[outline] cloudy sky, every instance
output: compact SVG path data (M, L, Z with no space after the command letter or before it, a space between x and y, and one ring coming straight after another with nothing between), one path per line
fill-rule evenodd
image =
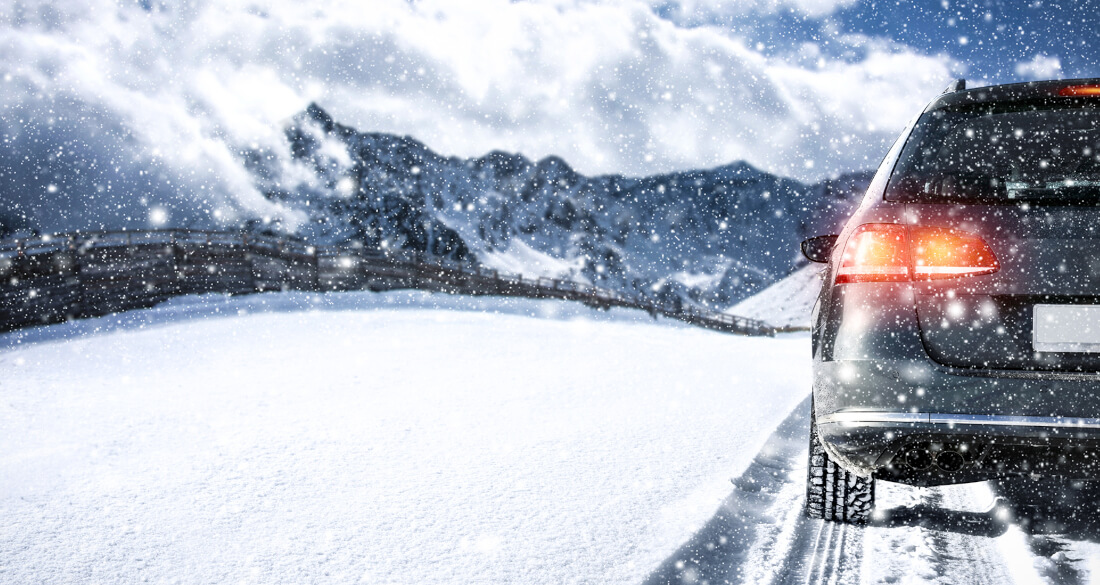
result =
M259 148L281 156L286 150L281 131L289 118L315 100L341 121L364 130L411 135L445 155L477 156L494 149L520 152L532 158L558 154L584 173L646 174L719 165L742 159L773 173L809 180L874 166L908 119L957 75L981 85L1043 78L1100 76L1097 54L1100 6L1086 2L775 0L327 0L171 1L27 0L0 5L1 108L0 204L48 224L76 228L108 207L117 217L185 224L199 217L293 216L262 198L239 162L242 149Z

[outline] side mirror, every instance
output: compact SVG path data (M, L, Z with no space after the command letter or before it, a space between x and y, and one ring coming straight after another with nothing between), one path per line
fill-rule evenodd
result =
M831 253L838 239L838 235L825 235L811 238L804 240L801 244L801 251L804 256L812 262L823 263L828 262Z

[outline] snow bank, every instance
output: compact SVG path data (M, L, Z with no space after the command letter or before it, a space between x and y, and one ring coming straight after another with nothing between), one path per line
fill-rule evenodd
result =
M464 300L421 293L284 294L178 299L153 310L0 336L0 429L0 582L152 582L637 583L707 521L774 428L810 389L806 337L746 338L653 323L627 312L601 313L559 302L474 299L481 312L435 309Z
M821 265L811 264L801 268L755 295L731 307L728 312L737 315L762 320L777 327L800 328L809 328L811 312L820 291L821 281Z

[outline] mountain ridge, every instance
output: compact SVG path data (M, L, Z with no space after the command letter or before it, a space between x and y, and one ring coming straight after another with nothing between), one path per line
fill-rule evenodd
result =
M706 170L693 170L643 177L615 175L583 176L557 155L536 160L496 149L474 159L439 155L414 137L364 132L340 123L314 102L284 127L291 154L290 162L255 156L246 164L262 193L271 200L308 213L309 221L298 230L299 235L318 242L407 249L512 272L567 278L674 302L689 302L715 308L727 307L786 276L800 264L796 244L805 237L834 229L855 205L870 179L870 172L854 173L813 185L770 174L741 161Z

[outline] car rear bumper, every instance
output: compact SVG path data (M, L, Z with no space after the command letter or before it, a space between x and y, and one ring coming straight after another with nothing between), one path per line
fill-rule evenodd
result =
M819 425L836 424L843 426L863 426L877 424L903 424L939 429L948 428L953 429L958 428L962 429L980 427L991 429L1005 427L1021 428L1026 432L1045 434L1053 433L1057 434L1078 431L1100 431L1100 418L1087 418L954 414L919 413L915 412L873 412L848 411L834 413L820 417L817 422Z
M1095 478L1100 460L1100 418L950 414L915 412L841 411L816 417L819 436L844 461L860 468L872 470L879 478L915 485L935 485L984 480L1015 475L1037 475L1073 478Z

